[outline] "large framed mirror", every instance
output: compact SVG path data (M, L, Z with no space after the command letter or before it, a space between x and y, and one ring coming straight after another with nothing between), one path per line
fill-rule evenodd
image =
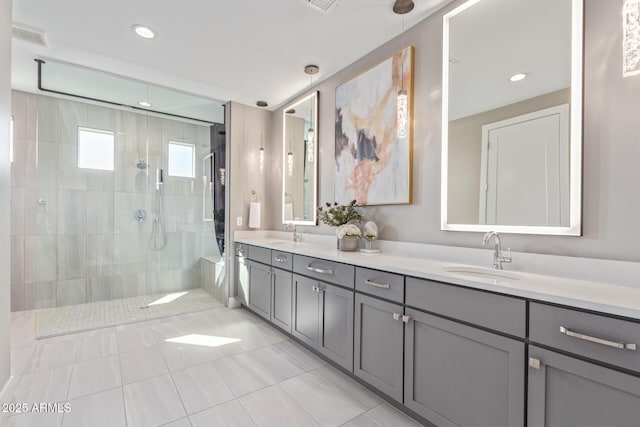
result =
M318 92L316 91L283 109L283 172L282 223L287 224L312 225L317 224L317 174L318 108Z
M444 16L441 224L443 230L564 235L581 235L583 0L470 0Z

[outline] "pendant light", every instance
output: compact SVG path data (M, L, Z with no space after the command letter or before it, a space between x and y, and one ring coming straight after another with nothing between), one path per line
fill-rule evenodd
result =
M290 139L290 147L289 151L287 155L287 172L289 177L292 177L293 173L293 158L291 138Z
M263 133L261 133L261 144L259 152L259 170L261 174L264 173L264 154L265 154L263 146Z
M313 108L314 107L310 106L310 127L307 132L307 162L310 163L314 162L315 158L315 134L313 118L314 118L313 112ZM312 87L313 75L319 73L319 67L315 65L308 65L304 67L304 72L309 75L310 79L310 88Z
M401 87L397 95L397 136L400 140L408 137L409 122L408 107L408 94L404 87L404 48L405 50L404 34L405 28L404 15L412 10L414 5L412 1L406 1L398 0L394 6L394 13L402 15L402 49L400 54L401 66L401 72L400 77L401 83Z

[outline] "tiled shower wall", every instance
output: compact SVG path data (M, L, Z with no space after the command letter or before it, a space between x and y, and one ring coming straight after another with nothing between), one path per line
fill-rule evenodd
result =
M14 159L12 166L11 242L12 246L11 289L11 311L69 305L199 287L201 256L219 256L212 222L203 222L202 158L210 152L210 127L73 101L15 91L12 97L14 124ZM115 131L115 171L105 171L77 168L77 130L78 126ZM167 171L168 140L191 143L196 145L195 179L169 177ZM157 251L150 248L151 225L158 211L158 194L155 187L155 168L164 169L164 222L167 234L166 247ZM145 209L148 214L146 221L138 223L133 216L136 209ZM147 170L138 169L136 165L141 158L150 163Z

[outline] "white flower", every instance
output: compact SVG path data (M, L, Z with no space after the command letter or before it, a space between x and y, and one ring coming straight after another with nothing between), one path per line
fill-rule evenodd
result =
M357 225L353 224L345 224L338 227L337 227L336 231L336 235L337 235L339 239L341 239L345 236L351 236L360 237L361 235L361 231Z

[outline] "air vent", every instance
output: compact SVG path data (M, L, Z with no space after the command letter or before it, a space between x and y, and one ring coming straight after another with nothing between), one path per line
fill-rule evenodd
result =
M337 1L335 0L307 0L307 3L314 8L322 11L326 13L328 13L332 7L336 5Z
M33 44L46 47L48 43L46 34L44 30L39 29L22 24L14 23L12 27L12 37L16 39L21 40Z

